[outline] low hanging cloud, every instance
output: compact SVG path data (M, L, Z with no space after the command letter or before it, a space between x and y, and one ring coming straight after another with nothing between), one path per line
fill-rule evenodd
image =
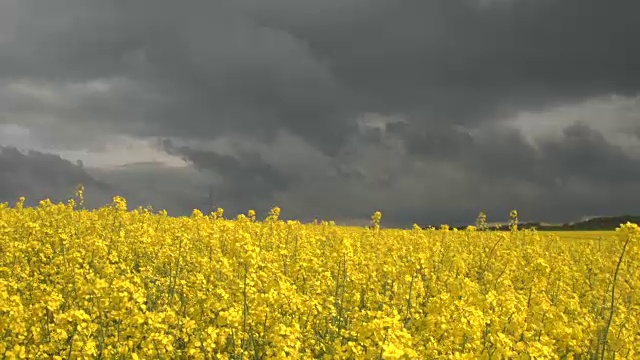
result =
M573 0L418 0L398 1L376 0L173 1L163 0L128 2L113 0L7 0L0 2L0 125L27 128L29 141L1 140L6 145L34 148L70 159L83 157L87 171L99 181L142 192L141 184L155 184L141 199L183 213L208 201L208 193L232 212L281 204L286 215L307 219L319 217L359 222L377 208L385 211L385 219L391 224L469 222L480 209L500 216L517 207L526 218L565 221L583 216L639 212L636 192L640 154L640 51L635 40L640 34L640 3L631 1ZM154 144L141 146L146 151L115 151L113 144ZM105 164L128 163L145 163L107 168Z
M240 151L233 155L219 154L215 152L195 149L185 146L175 146L169 139L163 142L165 150L171 154L180 156L187 162L191 164L202 173L209 175L211 183L209 187L211 206L220 206L232 213L240 213L252 208L257 208L264 213L271 206L275 206L274 193L287 191L292 183L296 180L283 174L261 157L260 153L248 151Z
M48 199L55 203L64 202L73 198L78 185L83 185L85 189L85 207L96 208L110 204L114 196L125 196L131 209L141 206L145 207L151 205L155 210L167 209L171 215L188 215L194 209L211 210L206 194L208 182L197 171L188 168L174 167L167 167L157 163L136 163L131 165L105 169L85 168L81 162L73 163L59 156L35 151L22 151L14 147L0 147L0 203L6 202L13 204L22 196L26 197L26 205L35 207L41 200Z
M109 185L100 182L91 177L79 164L74 164L55 155L41 153L36 151L22 152L15 148L9 147L0 147L0 202L14 203L22 196L27 196L26 205L37 205L39 201L48 198L54 202L60 202L73 198L77 185L82 184L86 187L88 194L87 202L89 206L108 203L112 200L108 197L113 190Z

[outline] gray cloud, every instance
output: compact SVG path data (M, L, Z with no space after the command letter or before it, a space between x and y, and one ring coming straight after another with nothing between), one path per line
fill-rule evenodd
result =
M440 0L396 2L351 0L337 3L278 1L264 5L251 0L235 3L194 1L187 5L164 1L130 3L63 0L46 4L27 0L14 11L32 21L19 24L15 42L3 47L4 69L12 75L83 80L123 75L154 84L150 90L166 94L175 101L167 119L156 120L171 136L183 130L188 136L212 136L228 129L248 131L247 122L263 133L274 127L285 127L304 135L318 146L324 146L329 139L341 138L350 116L359 111L404 113L419 122L436 117L445 123L479 120L495 115L500 107L561 100L610 92L637 92L639 55L633 40L639 29L632 15L639 10L634 2L519 0L484 6L473 0L450 2ZM176 116L188 117L187 122L175 121Z
M13 147L0 147L0 203L5 202L14 203L22 196L26 196L26 205L35 206L41 200L48 198L54 203L65 202L74 196L77 185L82 184L85 188L85 207L90 208L98 208L111 203L114 196L118 195L126 198L130 208L151 205L155 210L166 209L173 215L188 215L195 208L205 211L211 210L207 195L209 180L193 169L187 168L169 168L153 163L137 163L126 166L107 169L85 168L81 162L73 163L58 156L37 151L21 151Z
M19 22L13 40L2 46L0 61L7 76L81 81L122 76L140 84L137 89L158 96L143 108L152 114L126 110L136 105L126 99L100 100L101 107L90 109L95 114L105 114L127 131L135 131L126 125L132 118L145 123L135 129L138 134L213 138L229 131L273 136L274 129L287 128L327 152L334 152L354 129L351 119L359 113L370 111L404 115L420 125L478 122L524 107L533 107L612 92L635 93L638 89L640 56L634 41L640 30L633 16L639 9L635 2L520 0L483 5L473 0L453 2L439 0L391 2L381 0L332 2L275 1L265 4L250 0L235 3L193 1L188 4L165 1L139 2L58 0L47 4L29 0L13 6L16 17L31 20Z
M330 22L305 22L292 19L288 12L280 13L272 11L263 16L308 39L316 53L332 59L334 71L345 83L377 100L378 111L403 113L425 118L438 117L442 122L483 120L494 115L501 106L535 106L609 92L636 92L638 88L638 62L640 54L633 42L640 29L632 14L637 13L640 5L630 1L506 1L483 7L476 1L436 1L370 2L360 8L359 16L344 16ZM299 10L309 4L298 4Z
M186 167L168 167L155 163L133 163L129 165L106 169L96 168L87 168L87 172L93 177L111 185L118 190L117 194L125 196L129 204L134 207L151 205L155 210L166 209L170 215L189 215L194 208L206 212L211 210L208 193L211 179L194 169Z
M82 184L86 187L88 194L87 205L93 206L110 202L110 193L114 192L110 186L96 180L92 177L80 166L72 163L57 156L34 151L22 152L14 148L0 146L0 202L15 202L20 196L26 196L28 205L37 205L39 201L49 197L54 202L65 201L73 197L77 185Z
M275 206L274 193L287 191L296 179L291 176L286 176L272 165L266 162L259 153L250 151L242 150L233 155L219 154L215 152L195 149L185 146L176 146L169 140L164 140L164 148L171 154L178 155L193 165L202 172L210 174L211 180L210 188L213 205L220 206L228 210L232 213L239 213L255 207L264 212L268 210L270 206Z
M631 159L618 147L607 142L601 133L581 123L577 123L564 129L562 142L548 142L543 150L545 157L553 162L557 171L561 171L568 176L583 177L607 186L615 186L621 183L640 183L640 160Z
M153 187L141 199L185 212L212 186L220 203L237 211L278 203L294 217L330 217L348 220L365 218L374 208L385 207L390 222L464 221L482 209L502 214L516 206L533 218L549 217L563 220L595 212L640 211L633 207L634 196L622 193L639 183L639 127L637 97L640 85L640 51L635 43L640 31L635 14L640 13L640 3L634 1L572 0L451 1L445 0L327 0L149 1L128 2L112 0L5 0L0 3L0 123L25 126L42 147L55 150L107 152L109 139L114 136L174 138L177 144L163 147L168 153L184 157L194 168L152 169L148 167L93 171L94 177L141 194L140 182ZM630 101L602 100L618 111L588 101L613 93ZM558 107L578 107L577 115L560 111ZM187 178L193 193L179 189ZM154 183L144 180L165 176L166 180Z
M83 81L122 77L128 79L130 87L123 89L114 88L93 102L83 103L82 108L109 118L116 130L132 132L138 135L151 135L214 138L229 132L241 132L268 139L281 127L305 136L306 140L328 152L334 152L350 127L348 120L355 112L355 96L334 77L328 64L311 53L305 40L279 29L263 25L221 2L192 2L189 7L166 1L154 1L150 12L150 2L142 3L60 1L50 6L27 0L16 13L32 21L19 23L16 38L1 48L0 61L6 77L26 77L43 81ZM155 102L143 108L151 113L141 113L137 108L144 99L140 93L129 95L121 90L142 91ZM82 114L65 115L62 121L72 120ZM144 122L144 126L131 126L131 122ZM82 116L82 121L100 121Z

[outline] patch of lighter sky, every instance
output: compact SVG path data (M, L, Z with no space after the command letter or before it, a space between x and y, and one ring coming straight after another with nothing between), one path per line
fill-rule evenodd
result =
M16 147L22 150L34 150L58 155L73 162L80 161L86 166L101 168L117 167L134 163L147 163L152 162L172 167L189 166L180 157L169 154L158 146L158 138L139 138L124 134L116 134L102 133L97 122L84 124L78 119L67 119L64 115L87 100L97 99L109 99L115 94L137 90L137 85L126 78L112 77L80 82L53 83L21 79L10 80L0 83L0 145ZM99 131L101 135L89 144L65 144L69 139L54 134L48 135L48 128L66 128L80 134L85 131L92 135ZM95 140L102 146L87 147L96 145ZM42 136L48 137L43 141Z
M189 165L179 157L168 154L157 146L157 139L141 139L123 135L112 136L106 142L102 151L78 150L71 150L42 146L30 133L29 128L15 124L0 124L0 145L14 147L23 150L31 150L58 155L62 158L75 163L79 160L86 166L100 168L113 168L130 164L151 162L170 167L184 167Z
M386 115L378 113L365 113L357 118L356 121L360 129L369 128L377 128L383 131L386 129L386 125L401 122L406 123L407 121L403 118L399 116L390 115Z
M621 147L628 156L640 159L640 139L635 133L640 123L640 96L625 96L613 95L594 98L578 103L560 106L537 112L522 112L507 121L509 125L521 130L526 139L534 146L537 139L552 138L559 139L562 135L562 130L579 121L600 132L608 142Z
M50 151L59 155L63 158L73 161L73 159L82 161L85 166L101 168L114 168L137 163L154 163L168 167L185 167L190 165L179 157L168 154L153 145L153 141L142 139L138 139L125 136L118 136L116 139L108 141L105 146L106 150L101 152L66 150L57 150Z
M99 78L81 82L70 82L56 83L26 79L11 80L2 84L6 91L17 97L23 97L35 101L40 101L46 104L62 105L93 95L108 95L110 92L115 93L122 91L128 88L135 88L136 84L126 78L120 77L111 77L109 78Z

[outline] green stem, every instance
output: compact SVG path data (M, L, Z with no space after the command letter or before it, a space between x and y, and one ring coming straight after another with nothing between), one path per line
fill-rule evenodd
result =
M624 254L632 236L628 234L621 253L621 254L618 260L614 274L612 289L611 294L610 306L609 315L607 325L604 330L602 350L601 359L604 360L605 356L605 352L607 344L609 331L611 326L615 311L615 295L616 285L617 279L623 258Z

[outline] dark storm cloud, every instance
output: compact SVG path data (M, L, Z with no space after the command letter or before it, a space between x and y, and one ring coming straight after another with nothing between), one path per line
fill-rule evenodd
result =
M519 129L491 128L479 136L475 137L461 131L450 131L446 134L440 134L432 138L428 134L417 139L413 139L414 149L421 157L447 159L472 169L474 173L497 178L511 175L521 178L527 178L538 181L543 180L542 176L569 176L583 178L606 185L610 185L620 182L640 182L640 160L627 155L621 147L606 140L602 133L581 122L576 122L564 128L560 137L552 139L539 139L533 144L527 141Z
M551 142L544 144L543 151L544 158L550 160L554 166L553 170L560 172L565 176L589 179L603 186L617 186L624 183L631 184L640 184L640 159L634 159L625 154L619 146L608 143L601 133L581 123L577 123L564 129L562 141L558 142Z
M242 134L247 149L235 149L232 156L194 146L166 146L167 152L179 154L201 171L196 174L183 169L171 171L196 178L198 195L190 195L166 183L144 196L172 198L164 203L182 210L199 201L201 187L213 186L217 199L245 210L253 204L290 206L294 216L307 217L316 214L353 220L383 205L391 222L402 224L423 219L463 221L481 209L502 214L516 206L532 217L554 217L569 220L583 212L630 210L636 195L623 195L638 182L638 162L629 151L586 123L563 125L556 137L530 140L528 134L504 124L521 111L546 112L551 106L578 104L590 98L613 93L633 97L640 91L639 2L620 0L459 0L323 0L151 1L81 0L4 0L0 8L0 123L24 123L47 144L61 148L99 147L100 139L116 132L143 137L182 138L202 145ZM139 181L145 174L118 171L98 174L121 184ZM382 123L363 127L356 120L374 112L383 118ZM607 117L613 130L635 131L638 126ZM288 142L278 137L284 132L297 140ZM268 148L263 152L252 148L256 143Z
M430 219L434 221L470 221L480 209L486 211L496 220L505 220L510 209L518 209L524 218L551 221L568 221L582 217L586 214L599 215L615 214L621 212L635 213L639 211L637 204L640 199L640 195L632 189L640 185L640 157L630 155L620 146L612 143L599 131L579 121L564 127L560 135L552 138L539 138L529 141L519 129L496 125L486 127L472 134L462 129L442 129L432 128L430 133L406 126L393 125L387 135L406 139L406 146L414 160L429 167L445 164L459 170L463 179L455 178L437 187L429 186L426 193L442 191L448 196L436 203L424 200L424 206L411 209L403 208L401 202L395 204L397 209L392 215L398 223L405 219ZM421 177L426 180L432 177L445 178L439 171L428 172L407 169L404 175Z
M379 111L403 113L425 118L438 117L443 122L466 122L483 120L496 114L502 106L536 106L610 92L634 93L638 90L640 53L634 41L640 33L640 27L635 16L640 10L640 3L632 1L571 0L567 1L541 0L500 1L484 6L478 1L410 0L396 2L372 1L361 7L359 16L339 18L335 21L317 21L303 22L273 11L264 16L306 39L317 54L332 59L334 73L349 86L376 99Z
M167 167L153 163L135 163L130 165L107 169L87 168L87 172L95 178L107 183L118 189L118 194L124 196L131 207L151 205L155 210L166 209L170 215L190 215L193 209L198 209L204 212L211 211L211 206L208 194L210 187L210 179L205 175L192 168L185 168Z
M174 146L170 140L164 140L163 147L171 154L181 156L184 160L192 164L198 169L212 175L218 180L213 182L210 190L212 199L217 205L235 212L242 212L259 205L262 210L269 210L261 208L267 206L273 206L274 193L287 191L295 180L294 176L287 176L265 161L259 153L248 151L240 151L233 155L226 155L195 149L185 146Z
M141 134L212 138L231 131L273 136L273 129L286 128L327 152L334 153L354 129L350 121L356 114L368 111L405 114L413 122L427 126L434 123L464 123L491 119L504 111L612 92L631 93L638 91L640 52L635 44L640 28L633 14L640 12L640 4L634 1L522 0L492 2L431 0L419 1L346 0L342 2L276 1L265 3L254 1L137 2L60 0L49 2L26 0L17 6L16 15L31 21L20 21L14 40L0 49L3 74L48 79L82 80L113 76L126 76L149 85L146 90L167 96L156 105L165 110L148 118L146 126L135 129Z
M229 132L251 133L261 138L273 136L278 129L285 128L328 152L335 152L349 129L348 117L353 117L355 97L334 78L327 64L310 53L306 41L279 29L261 25L221 2L192 1L187 6L171 1L161 1L134 3L63 0L45 3L28 0L18 6L14 16L23 16L15 36L0 48L1 76L8 78L25 77L42 81L85 81L102 78L123 77L139 83L138 89L158 96L156 104L147 104L149 115L134 111L137 104L122 98L115 102L102 102L102 113L118 111L120 116L112 116L115 128L141 135L179 136L213 138ZM131 128L127 122L145 120L145 126Z
M58 156L37 151L21 151L15 148L0 146L0 203L5 202L14 203L22 196L26 197L26 204L32 206L37 205L40 200L47 198L54 202L64 202L73 197L77 186L81 184L85 187L85 207L90 208L100 207L111 203L114 196L118 195L126 198L130 209L140 206L152 205L155 210L166 209L173 215L189 215L194 208L205 210L209 209L206 181L195 171L188 169L176 169L160 167L154 164L135 164L130 166L104 170L84 168L81 162L73 163Z
M22 152L14 148L0 146L0 202L15 202L20 196L26 196L28 205L36 205L41 199L50 198L53 202L65 201L73 197L77 185L82 183L90 194L87 200L93 206L111 202L109 195L113 190L111 187L92 178L81 166L72 163L57 156L34 151Z

